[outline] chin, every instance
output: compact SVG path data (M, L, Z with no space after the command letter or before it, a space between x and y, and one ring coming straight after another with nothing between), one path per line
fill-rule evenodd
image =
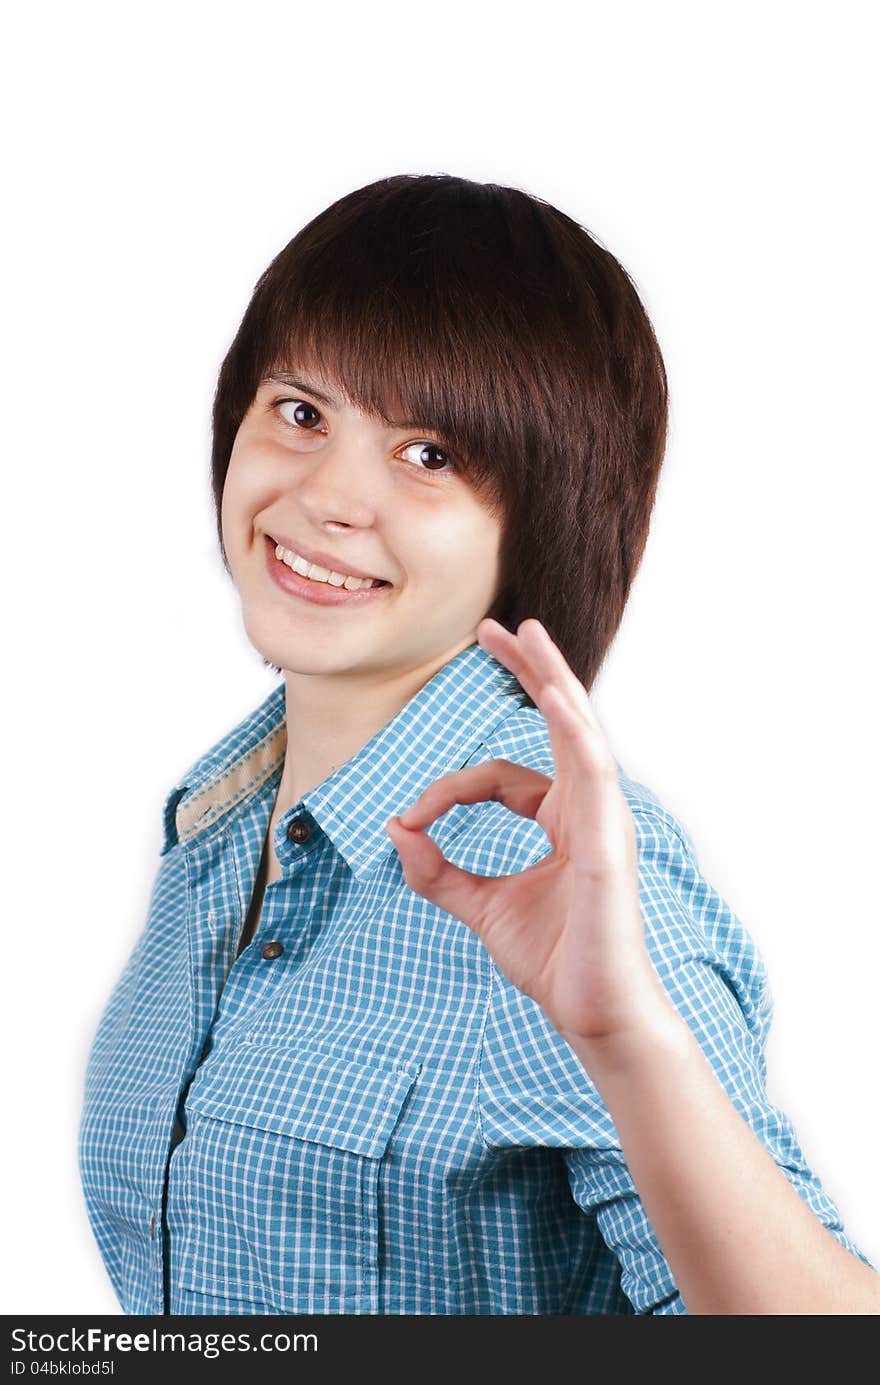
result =
M345 666L341 660L339 648L322 652L310 646L307 640L278 641L278 639L262 640L251 638L250 642L263 659L282 671L300 674L320 675L341 671Z
M346 672L360 662L358 651L352 649L349 657L342 641L337 637L325 641L317 640L313 631L293 631L283 637L279 636L277 628L267 631L263 622L256 620L244 621L248 641L260 656L282 672L311 675L324 675Z

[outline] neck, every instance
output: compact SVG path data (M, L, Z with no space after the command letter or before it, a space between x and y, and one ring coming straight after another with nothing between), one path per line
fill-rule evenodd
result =
M474 641L470 639L429 661L412 666L354 674L306 674L285 670L285 706L287 738L284 766L276 800L276 813L283 813L359 751L377 732L385 726L444 665Z

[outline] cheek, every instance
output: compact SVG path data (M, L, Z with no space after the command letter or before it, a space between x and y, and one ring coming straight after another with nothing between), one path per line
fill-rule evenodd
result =
M499 572L500 528L482 515L475 517L467 513L441 526L426 525L418 532L412 529L408 544L411 560L408 572L418 574L420 584L453 597L457 604L481 603L494 586Z
M243 537L247 537L253 526L253 518L264 505L265 481L265 468L252 464L253 459L246 464L244 458L233 451L224 484L221 500L221 519L224 535L233 543L240 542Z
M225 482L221 500L221 528L224 548L227 559L235 575L243 541L242 515L241 504L234 477L228 474Z
M221 519L224 537L228 535L236 514L238 506L236 490L236 480L231 466L225 477L221 499Z

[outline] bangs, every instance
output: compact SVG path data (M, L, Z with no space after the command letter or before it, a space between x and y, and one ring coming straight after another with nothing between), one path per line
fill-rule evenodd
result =
M250 397L269 371L316 372L352 406L389 426L414 423L441 436L459 470L488 502L502 509L522 482L522 457L546 458L554 434L553 409L571 409L579 391L572 371L573 347L558 309L572 288L560 283L560 258L551 252L541 221L524 198L512 225L509 199L500 200L494 186L416 179L407 199L396 193L383 200L372 187L367 213L359 214L357 192L309 223L268 268L261 283L271 284L270 300L259 304L260 329L252 343Z

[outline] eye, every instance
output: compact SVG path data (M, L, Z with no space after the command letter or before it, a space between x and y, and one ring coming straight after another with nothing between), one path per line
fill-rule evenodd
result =
M281 398L272 403L271 408L279 413L284 425L297 431L321 431L315 427L321 416L320 411L306 400L290 398ZM432 473L445 475L454 472L457 468L446 450L438 443L426 440L409 443L402 450L404 454L418 449L417 458L414 464L417 468ZM293 406L291 411L292 417L281 411L283 406Z
M440 445L433 442L424 441L408 444L403 450L404 454L413 449L419 449L419 462L423 465L423 469L433 472L451 471L455 469L454 464ZM429 457L424 454L435 454Z
M309 431L313 430L315 421L321 417L320 413L309 401L288 398L284 398L275 401L271 407L280 411L282 405L293 405L295 422L289 419L287 415L281 414L282 419L288 426ZM310 411L316 418L309 420L301 418L302 411Z

